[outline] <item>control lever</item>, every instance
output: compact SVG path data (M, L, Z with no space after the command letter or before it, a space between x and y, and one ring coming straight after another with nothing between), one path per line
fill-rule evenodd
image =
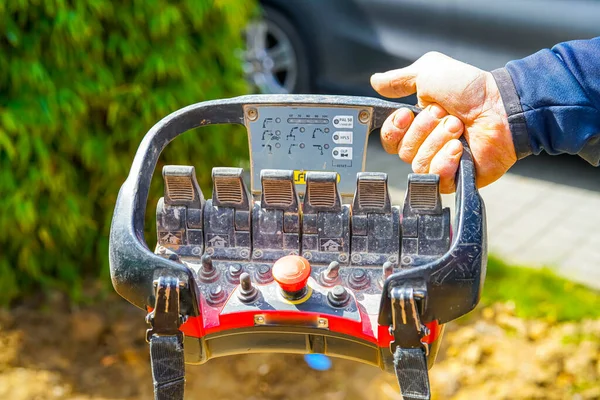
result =
M304 257L314 263L328 264L334 261L347 265L349 260L350 242L350 209L348 205L343 205L340 194L337 188L337 172L316 172L312 171L306 173L306 191L302 209L303 213L302 222L302 248Z
M299 201L293 180L293 171L283 170L262 170L261 174L262 194L260 203L255 201L252 214L253 251L252 260L273 261L287 255L298 255L300 250L300 226Z
M203 230L202 209L205 203L204 197L196 179L194 166L165 166L162 173L164 182L164 197L159 199L156 215L157 227L158 245L175 253L177 257L203 254ZM168 258L174 253L160 252Z
M242 177L244 171L240 168L233 168L219 167L212 170L213 188L213 199L207 200L204 210L206 224L205 231L207 252L214 260L249 260L251 253L251 233L250 229L251 207L248 191Z

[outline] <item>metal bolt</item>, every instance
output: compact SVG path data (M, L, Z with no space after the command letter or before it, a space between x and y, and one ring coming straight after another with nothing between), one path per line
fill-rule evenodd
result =
M255 250L253 253L254 258L262 258L263 254L264 253L260 250Z
M264 316L260 315L255 315L254 320L255 324L260 325L261 325L265 324L265 320Z
M340 253L342 254L339 254L338 259L340 262L346 262L348 259L348 255L344 253Z
M250 253L248 249L241 249L239 252L240 257L245 259L249 257Z
M310 252L305 252L304 251L303 256L306 260L311 260L312 258L312 253Z
M319 328L328 328L328 320L325 318L319 318L317 322L318 329Z
M258 117L258 112L256 108L249 108L247 111L247 116L250 121L255 121Z
M364 110L361 110L359 114L359 121L362 123L367 123L369 120L370 115L368 111Z
M352 262L358 263L362 261L362 258L360 254L352 254L351 258Z

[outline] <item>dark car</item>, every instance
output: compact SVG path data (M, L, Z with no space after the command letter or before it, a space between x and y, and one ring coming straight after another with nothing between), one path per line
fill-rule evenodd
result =
M263 18L250 24L247 31L246 73L261 93L318 93L375 95L369 84L369 78L372 73L406 66L428 51L438 51L487 70L500 67L510 60L523 57L562 41L600 36L600 0L341 0L262 0Z

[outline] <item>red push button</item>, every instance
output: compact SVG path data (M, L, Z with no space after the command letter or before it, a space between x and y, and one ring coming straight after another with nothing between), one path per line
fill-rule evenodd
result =
M272 274L274 279L280 286L283 291L288 292L298 292L305 288L311 272L311 267L308 261L303 257L295 255L289 255L281 258L274 263L272 270Z

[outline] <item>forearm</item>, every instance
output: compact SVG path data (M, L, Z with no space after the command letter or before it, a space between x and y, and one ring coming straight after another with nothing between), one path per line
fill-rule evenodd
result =
M598 166L600 159L600 38L590 40L562 43L549 50L543 50L523 59L508 63L506 67L492 72L499 88L508 118L517 156L522 158L530 154L539 154L543 149L550 154L577 154L592 164Z

